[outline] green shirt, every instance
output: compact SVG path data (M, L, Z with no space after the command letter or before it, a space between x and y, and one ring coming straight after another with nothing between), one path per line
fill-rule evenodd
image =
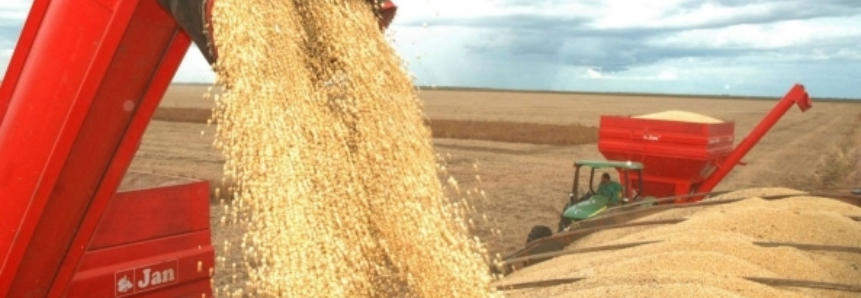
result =
M619 202L620 198L620 193L622 190L622 186L619 182L610 181L606 183L601 183L598 188L597 193L598 195L602 195L608 197L610 203L615 203Z

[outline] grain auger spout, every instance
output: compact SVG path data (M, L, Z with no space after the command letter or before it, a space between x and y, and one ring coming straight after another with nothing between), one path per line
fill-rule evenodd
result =
M211 19L213 5L216 0L156 0L166 9L171 12L177 22L191 37L195 45L199 48L210 65L214 64L218 56L218 52L214 45L214 41L211 24ZM391 1L387 0L367 0L371 5L374 12L380 20L381 31L387 29L394 18L398 7Z
M718 166L715 171L696 188L696 193L707 193L712 191L716 185L720 183L741 160L755 145L793 105L797 105L802 112L805 112L812 107L810 98L803 85L795 84L792 88L760 122L750 133Z

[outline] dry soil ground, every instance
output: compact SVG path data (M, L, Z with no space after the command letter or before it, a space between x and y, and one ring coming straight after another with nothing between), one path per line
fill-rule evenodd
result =
M453 139L435 139L436 151L447 157L448 171L459 181L462 190L477 188L486 192L487 200L475 200L477 208L475 233L487 243L490 252L504 254L523 247L528 229L537 224L555 226L560 209L566 200L573 174L571 164L576 159L603 158L594 144L560 146ZM813 108L803 114L795 107L786 114L745 158L747 165L738 167L719 185L718 189L780 186L801 189L861 185L861 176L856 171L861 165L861 151L855 146L861 142L861 103L815 102ZM424 100L426 112L431 120L487 120L555 124L579 124L597 126L600 114L635 115L671 110L684 110L703 114L736 123L736 140L740 142L774 105L776 101L754 100L672 98L638 96L523 93L423 90L420 96ZM212 146L214 127L205 124L155 121L149 126L131 170L212 180L217 184L221 176L222 159ZM213 103L202 99L206 86L175 85L171 88L162 103L162 108L187 108L210 109ZM217 220L221 215L215 203L212 210L214 243L219 246L224 240L237 239L237 232L223 229ZM500 229L500 235L492 235L491 228ZM486 215L490 222L484 223L482 215Z

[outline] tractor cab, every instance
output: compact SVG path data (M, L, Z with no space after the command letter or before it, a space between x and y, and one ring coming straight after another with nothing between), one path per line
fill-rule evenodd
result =
M575 162L574 166L575 172L571 193L569 193L569 199L573 203L587 199L594 195L599 194L606 196L616 203L634 201L639 197L639 190L642 190L642 173L643 165L637 162L623 161L584 160ZM599 176L596 180L596 171L604 169L615 169L619 174L622 182L609 181L610 186L602 188L602 180ZM579 180L580 176L580 172L583 167L589 168L590 174L588 188L581 190ZM632 178L639 182L636 188L632 187L633 183ZM585 195L578 197L576 196L585 191ZM612 189L612 193L605 192Z
M563 209L559 225L559 231L563 231L573 222L588 219L604 212L609 208L638 200L642 191L642 175L643 165L637 162L625 161L584 160L575 162L575 171L572 189L569 195L569 200ZM580 189L580 172L585 166L591 172L587 189ZM618 174L619 182L613 181L609 172L601 170L615 170ZM602 173L597 178L596 173Z

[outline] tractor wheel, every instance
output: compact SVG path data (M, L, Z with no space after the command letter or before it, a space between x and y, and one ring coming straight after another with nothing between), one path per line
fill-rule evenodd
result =
M560 220L558 225L558 229L557 233L562 232L572 224L574 222L570 219L565 217L564 214L573 204L572 202L567 202L563 208L560 214Z
M560 219L557 233L565 231L573 222L572 220L563 216L560 216Z
M532 242L540 239L552 236L552 231L549 227L541 225L537 226L534 226L530 232L527 238L527 242L526 243L527 245Z

